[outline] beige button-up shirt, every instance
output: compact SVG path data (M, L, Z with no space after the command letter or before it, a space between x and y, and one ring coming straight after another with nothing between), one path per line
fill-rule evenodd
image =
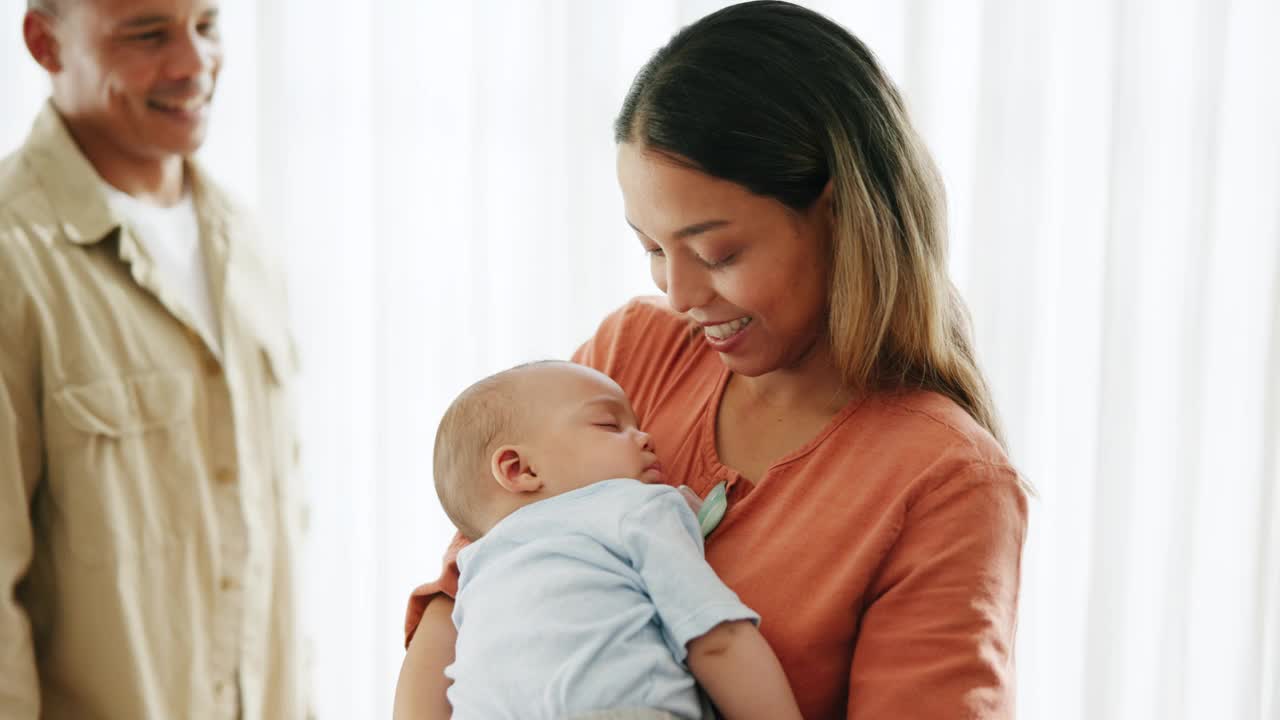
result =
M287 719L305 717L308 705L297 603L303 509L296 473L298 453L291 395L296 366L280 276L255 245L244 217L195 165L188 165L224 353L219 363L129 227L109 209L100 180L51 105L47 105L22 149L0 162L0 719Z

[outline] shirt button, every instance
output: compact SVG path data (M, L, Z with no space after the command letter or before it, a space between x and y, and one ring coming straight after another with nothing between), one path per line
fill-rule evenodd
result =
M226 485L234 483L237 479L237 475L234 469L228 468L219 468L215 474L215 479L219 484Z
M231 577L224 576L220 582L220 586L223 591L228 591L232 590L235 586L235 582Z

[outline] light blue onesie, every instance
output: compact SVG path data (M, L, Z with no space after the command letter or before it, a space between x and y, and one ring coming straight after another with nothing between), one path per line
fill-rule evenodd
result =
M687 643L725 621L759 618L716 575L704 559L702 537L695 516L675 488L615 478L521 508L458 554L460 577L453 618L458 630L455 662L444 671L454 682L448 691L454 720L556 720L603 709L636 707L663 710L682 718L699 718L701 710L695 681L685 665Z

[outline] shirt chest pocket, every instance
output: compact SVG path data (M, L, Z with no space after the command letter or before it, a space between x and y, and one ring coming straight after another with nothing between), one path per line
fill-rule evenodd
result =
M158 372L66 386L53 393L46 414L46 436L53 537L64 540L73 557L89 565L109 564L164 550L198 526L193 520L205 452L194 415L196 385L190 372Z

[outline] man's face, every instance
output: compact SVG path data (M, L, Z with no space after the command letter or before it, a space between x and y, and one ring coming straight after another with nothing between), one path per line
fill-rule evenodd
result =
M54 73L54 94L61 111L130 156L149 159L192 154L205 139L211 101L222 60L222 49L217 22L219 0L63 0L62 9L54 23L62 69Z

